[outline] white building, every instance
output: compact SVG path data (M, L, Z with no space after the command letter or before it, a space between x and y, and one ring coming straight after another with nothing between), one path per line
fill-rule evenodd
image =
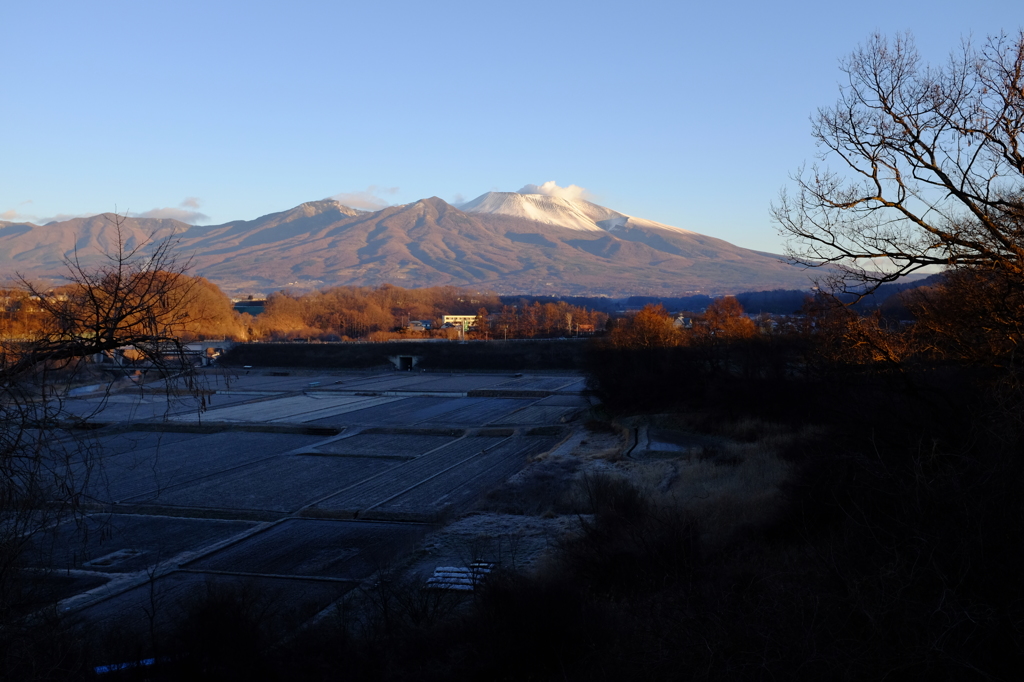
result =
M477 319L477 315L473 314L474 315L443 315L443 324L447 325L458 326L465 328L474 325Z

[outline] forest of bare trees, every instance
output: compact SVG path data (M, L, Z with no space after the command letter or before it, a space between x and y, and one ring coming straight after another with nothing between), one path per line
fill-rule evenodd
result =
M402 333L413 320L428 321L436 334L445 334L440 329L445 314L477 315L472 336L492 339L566 336L603 329L608 318L607 314L562 301L542 303L523 299L512 305L506 304L496 295L452 287L405 289L390 285L376 287L338 287L301 295L279 292L268 297L264 312L249 322L251 338L263 340L285 340L293 338L312 338L330 341L386 337L389 333Z

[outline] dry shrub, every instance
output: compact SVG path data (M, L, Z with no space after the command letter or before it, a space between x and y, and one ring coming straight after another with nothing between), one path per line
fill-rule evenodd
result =
M715 433L724 437L743 443L759 443L768 438L792 433L792 427L768 421L754 417L744 417L735 420L722 422L719 427L715 429Z
M548 457L538 460L506 484L488 494L480 508L485 511L507 514L542 516L567 513L571 511L569 496L573 483L573 477L580 465L579 459L563 457Z
M699 551L699 535L696 523L678 507L654 502L638 487L623 476L599 474L584 476L580 482L579 499L583 505L579 512L588 514L589 518L582 517L581 529L576 535L564 541L559 558L563 569L572 579L601 592L607 591L628 593L678 579L691 570Z
M632 463L620 469L622 483L636 490L649 506L687 516L699 525L702 536L709 542L720 543L731 537L740 528L768 523L774 518L781 502L780 491L792 473L793 465L783 460L773 451L750 444L727 444L720 447L715 458L697 458L690 460L664 460ZM604 496L603 488L612 484L584 479L575 494L576 508L581 511L594 509L593 496ZM616 478L607 475L592 478ZM602 501L598 506L608 506Z

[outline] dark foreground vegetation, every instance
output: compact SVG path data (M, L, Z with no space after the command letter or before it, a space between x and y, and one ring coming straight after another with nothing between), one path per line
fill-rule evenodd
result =
M689 412L711 432L745 423L782 425L793 431L808 423L822 428L815 435L794 442L784 453L795 469L776 514L737 531L717 547L698 544L684 577L659 574L659 585L625 608L636 625L626 668L648 670L648 676L705 679L1013 679L1022 665L1024 592L1017 576L1024 567L1024 505L1018 492L1022 482L1022 403L1016 374L944 361L857 363L829 356L824 333L812 341L754 339L730 346L731 372L716 372L701 349L679 348L641 352L598 352L593 367L604 396L618 409L644 404L656 410L669 403ZM649 632L642 625L653 614L656 623ZM855 358L854 339L843 351Z

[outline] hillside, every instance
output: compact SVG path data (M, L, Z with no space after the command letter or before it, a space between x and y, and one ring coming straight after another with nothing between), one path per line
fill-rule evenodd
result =
M696 292L714 294L777 288L807 288L809 281L806 271L781 262L778 256L745 249L716 238L629 216L588 202L512 193L488 193L458 208L435 197L374 212L359 211L330 200L312 202L252 220L196 227L171 220L123 219L122 230L130 247L149 237L174 236L182 257L191 259L192 272L214 281L229 293L263 292L283 288L307 289L340 285L377 285L387 282L406 287L447 285L474 286L499 292L577 295L679 295ZM86 263L97 262L117 244L112 214L44 225L0 223L0 270L9 278L15 271L35 277L52 277L62 273L62 259L76 255Z

